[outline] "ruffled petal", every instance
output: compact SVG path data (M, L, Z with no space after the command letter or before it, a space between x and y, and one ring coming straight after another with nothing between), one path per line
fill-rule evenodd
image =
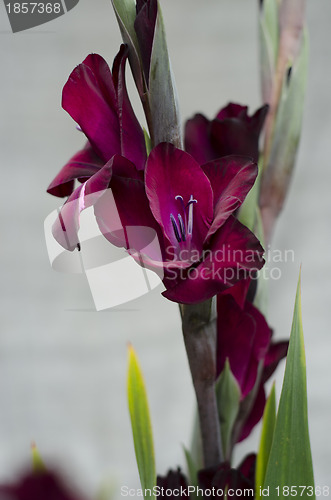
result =
M74 186L74 179L85 180L95 174L104 164L102 160L94 151L89 142L88 141L84 148L76 153L60 171L48 187L47 192L55 196L62 197L68 196L73 192Z
M223 120L229 118L237 118L242 120L246 120L248 118L247 115L248 108L247 106L243 106L239 104L230 102L229 104L220 110L217 114L215 118L219 120Z
M217 159L202 166L203 170L209 179L213 190L214 198L214 217L213 222L208 232L207 239L216 232L232 213L240 207L255 182L257 175L257 165L248 158L234 155Z
M76 189L71 195L61 209L59 216L55 222L52 229L54 238L66 249L72 251L78 246L79 242L78 233L80 225L80 215L83 210L93 205L102 195L109 185L112 174L112 169L113 163L118 157L115 156L96 173L83 184Z
M146 196L143 181L135 178L128 178L117 175L113 175L110 185L110 190L98 199L94 207L96 218L100 229L102 233L109 241L117 246L136 251L149 247L149 256L151 259L160 260L160 242L162 242L162 233L150 210L148 200ZM153 235L158 237L155 243L155 253L150 245Z
M118 115L118 111L115 91L109 67L103 58L96 54L90 54L85 61L74 69L63 89L62 102L63 107L79 125L82 130L89 140L93 148L100 157L106 162L115 154L121 152Z
M206 300L232 286L241 280L249 277L250 273L262 267L264 263L263 255L264 251L256 237L232 215L223 226L216 232L209 247L203 251L203 258L198 266L193 266L180 276L176 275L173 281L169 280L166 285L168 289L162 293L165 297L176 302L187 303L197 303Z

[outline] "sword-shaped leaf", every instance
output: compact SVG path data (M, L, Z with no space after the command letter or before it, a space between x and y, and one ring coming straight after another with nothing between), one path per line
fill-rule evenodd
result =
M128 402L136 457L141 484L143 491L151 489L152 495L148 495L144 498L155 498L153 492L153 488L156 484L156 477L154 451L153 438L148 404L146 391L142 373L136 354L132 346L130 345L128 354L129 358L128 363Z
M261 437L259 449L257 456L255 481L256 485L255 491L257 500L261 499L260 491L260 487L263 487L267 467L274 433L276 417L275 385L273 385L271 392L266 404L263 417Z
M158 3L158 10L155 29L150 68L149 81L149 101L153 124L153 132L154 146L161 142L168 142L172 143L177 147L182 147L181 128L176 87L172 71L168 53L164 24L160 6Z
M314 499L314 479L308 425L306 377L306 368L301 313L301 296L300 285L301 279L299 278L297 290L293 320L283 384L272 445L265 478L264 488L269 486L271 499L283 498L283 486L301 488L297 495L304 499ZM279 486L280 496L276 493Z
M139 46L134 26L136 15L136 4L134 0L111 0L120 29L123 41L129 48L129 60L137 88L140 95L144 94L144 90L141 65L139 53Z

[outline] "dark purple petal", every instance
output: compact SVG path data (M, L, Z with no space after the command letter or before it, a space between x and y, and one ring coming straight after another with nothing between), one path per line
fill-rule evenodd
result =
M192 119L187 121L185 128L185 149L201 164L214 159L230 155L241 155L251 157L256 163L258 159L258 146L259 138L265 119L268 110L268 106L264 106L257 110L255 114L251 117L247 114L248 107L237 104L231 103L218 113L215 119L210 121L202 115L197 115Z
M63 485L59 478L53 474L48 472L41 473L25 475L16 485L0 487L0 498L4 500L78 500L82 500L81 496L75 493L71 492L67 486Z
M112 74L117 96L120 140L121 144L121 151L117 151L133 162L136 166L138 170L144 170L147 156L144 134L142 129L135 115L130 102L126 87L125 78L125 66L128 55L128 48L122 44L119 52L115 58L112 70Z
M214 200L214 220L208 232L207 239L216 232L232 213L240 207L254 183L257 176L257 165L248 158L234 155L217 159L202 166L203 170L209 179L213 190Z
M86 57L82 64L88 67L91 71L96 79L97 85L103 97L107 102L110 107L117 108L116 104L116 100L117 94L109 67L106 61L100 55L93 53ZM119 52L119 54L122 50L122 45Z
M221 119L217 118L211 122L210 135L210 142L216 153L216 157L226 156L231 154L242 155L252 157L256 163L258 159L258 150L259 136L268 110L268 106L264 106L256 112L252 118L248 117L244 109L240 112L231 117L229 112L225 113L220 112L219 116L227 116Z
M247 106L243 106L239 104L235 103L229 103L228 105L221 109L218 113L215 118L219 120L223 120L229 118L237 118L246 121L248 118L247 114L248 108Z
M156 244L162 245L163 235L150 210L148 200L145 193L144 182L138 179L128 178L114 175L110 184L110 189L101 196L95 204L94 209L97 221L102 234L112 243L119 247L139 251L149 245L152 233L152 229L157 236ZM153 247L149 247L149 259L160 260L158 245L153 253ZM137 231L131 230L128 235L127 228L132 228L137 227Z
M270 342L271 332L262 314L250 303L246 302L244 309L241 309L231 295L221 295L217 296L217 376L222 372L226 359L228 358L232 372L237 380L240 387L243 399L253 388L257 378L258 368L261 360L263 360Z
M250 391L254 385L257 372L257 362L253 369L253 381L249 372L250 362L253 355L253 351L256 329L256 324L253 317L241 310L231 295L224 295L220 294L217 298L217 377L221 373L224 367L226 359L228 358L231 370L239 385L241 390L242 398L246 396Z
M202 250L202 245L213 217L213 197L210 182L198 164L190 155L168 143L160 143L150 154L147 162L145 178L146 191L154 217L163 229L164 233L175 248L178 244L171 217L177 218L179 213L184 220L185 216L181 205L187 205L192 195L196 201L193 205L193 216L192 247L198 251ZM176 199L177 195L182 197L183 203Z
M217 120L213 120L211 124L210 141L215 151L215 157L227 156L233 154L242 155L246 155L250 157L256 162L258 158L258 137L252 135L248 129L246 124L237 119L227 119L222 121Z
M266 356L270 343L272 332L265 318L261 312L252 304L247 300L243 311L253 317L256 324L256 337L254 345L254 357L258 360L264 360Z
M178 468L177 471L170 470L165 477L157 476L157 486L159 487L160 493L157 498L167 498L171 499L184 498L191 498L187 491L188 487L187 480L181 472L180 468Z
M89 140L93 148L100 157L106 162L115 154L121 151L117 105L115 91L109 67L102 57L96 54L92 54L85 59L85 61L74 69L63 89L62 106L79 125Z
M228 477L231 469L229 464L226 462L222 463L222 464L198 471L198 478L199 486L204 490L208 489L212 489L213 487L224 490L227 484ZM222 495L220 498L224 498Z
M93 175L105 164L95 153L88 141L86 146L81 150L76 153L60 171L48 187L47 192L55 196L62 197L68 196L73 192L74 186L74 180L77 179L85 180Z
M242 280L230 288L229 288L222 293L223 295L227 294L232 296L240 307L242 309L243 309L246 301L246 299L251 282L251 281L250 277L246 279Z
M262 384L261 384L258 391L256 398L253 403L251 411L246 419L241 432L238 442L240 442L247 438L253 429L262 418L266 401L265 392Z
M206 117L201 114L196 114L193 118L187 121L185 125L185 150L201 165L217 157L216 154L210 142L210 121Z
M247 488L254 490L254 478L248 477L243 473L242 466L237 469L231 468L227 461L217 466L212 467L208 469L200 470L198 473L199 486L205 490L212 490L213 488L218 491L217 498L225 498L224 492L227 487L228 490L233 489L234 491L226 497L237 499L242 498L244 492L243 490ZM251 462L251 457L247 459ZM237 490L238 494L235 494ZM223 495L221 494L223 490Z
M257 135L261 135L260 134L264 125L265 120L269 110L269 105L266 104L260 108L255 112L253 116L248 118L251 130Z
M137 35L142 61L146 84L149 85L149 75L151 58L157 14L158 10L157 4L157 0L145 0L137 2L137 14L134 26Z
M256 453L251 453L244 458L241 463L238 467L238 469L242 475L248 479L254 484L255 478L256 457Z
M264 364L262 379L263 383L267 381L272 375L276 369L280 361L286 357L288 349L289 341L280 341L275 343L271 343L265 357Z
M223 226L217 231L211 241L210 247L203 251L203 258L199 265L195 267L193 266L184 273L180 280L177 275L172 287L170 279L167 283L167 290L162 294L167 298L176 302L187 303L197 303L206 300L232 286L241 280L247 278L252 270L259 269L263 266L264 260L262 256L264 251L256 237L233 216L230 216Z
M112 174L112 164L122 157L114 156L109 162L83 184L76 189L64 204L58 217L53 226L52 230L54 238L58 241L58 243L68 250L73 251L79 243L78 232L80 224L80 213L86 208L93 205L108 187Z

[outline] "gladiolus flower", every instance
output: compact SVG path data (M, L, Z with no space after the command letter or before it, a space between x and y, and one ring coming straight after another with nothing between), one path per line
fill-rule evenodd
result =
M208 120L203 114L197 114L191 119L187 121L185 128L185 149L201 164L217 158L233 154L249 156L256 162L258 161L259 150L258 148L259 138L268 110L268 104L257 110L253 116L249 116L247 106L242 106L238 104L230 103L225 108L221 109L213 120Z
M92 205L102 234L112 243L124 247L133 255L148 246L141 232L128 243L126 227L146 227L155 230L161 248L162 258L157 260L153 251L139 253L139 260L147 267L156 271L161 268L164 272L163 281L167 289L163 294L170 300L185 303L195 303L205 300L235 284L250 272L263 267L263 249L254 235L234 217L233 212L241 205L254 182L257 174L257 165L245 157L232 156L216 160L201 166L187 153L167 143L161 143L150 153L146 166L145 175L126 158L116 155L71 195L63 208L53 231L55 237L66 249L73 250L78 244L79 217L82 210ZM116 225L114 210L117 210L122 226L121 232ZM111 197L107 196L108 187L111 189Z

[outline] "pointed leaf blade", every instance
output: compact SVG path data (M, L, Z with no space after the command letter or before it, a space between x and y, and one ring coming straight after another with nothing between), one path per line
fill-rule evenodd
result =
M240 388L233 374L232 374L228 358L227 357L224 368L216 383L216 392L219 417L221 429L221 436L224 456L227 460L230 454L232 430L239 411L241 393Z
M263 417L261 437L259 449L257 456L256 467L256 475L255 480L256 486L255 490L257 499L261 499L260 491L260 487L263 487L267 467L274 433L276 418L276 408L275 389L275 385L273 385L271 392L266 404Z
M161 142L169 142L180 148L182 147L181 129L177 93L168 53L164 24L161 9L158 2L158 9L151 59L149 81L149 98L151 113L153 120L153 132L154 146Z
M306 367L301 312L301 303L300 278L299 278L291 333L283 385L276 422L275 431L265 478L264 487L270 486L270 498L278 498L275 488L286 486L292 487L301 486L307 487L302 493L301 498L314 499L314 479L308 425L306 377Z
M129 48L129 60L137 88L140 95L142 95L144 91L141 66L139 51L139 46L134 26L136 15L136 4L134 0L111 0L120 29L123 41Z
M261 12L259 22L260 53L261 75L262 94L264 102L270 102L278 52L279 40L278 13L278 5L277 0L264 0L261 7Z
M33 471L36 473L42 473L47 471L46 467L37 447L35 443L32 443L31 448L31 454Z
M135 451L141 484L143 491L151 489L153 493L153 488L156 484L156 476L154 452L152 429L146 391L142 373L137 356L132 346L130 344L128 355L128 381L127 385L128 393L128 400ZM145 498L155 498L155 494L149 495Z
M195 487L196 490L198 486L198 469L196 465L190 452L184 447L183 446L188 471L189 483L190 485ZM194 498L195 500L196 496L195 492L193 492L192 494L191 492L192 499Z

